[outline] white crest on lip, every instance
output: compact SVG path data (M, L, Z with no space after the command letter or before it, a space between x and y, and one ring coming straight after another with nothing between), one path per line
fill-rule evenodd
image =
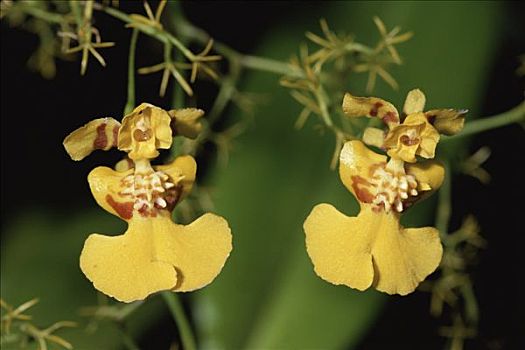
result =
M418 196L417 188L418 184L414 176L402 173L394 174L392 173L382 166L375 169L370 180L369 181L372 185L373 192L375 192L375 197L371 204L375 205L378 208L384 207L385 211L388 212L392 209L399 213L405 209L404 201L408 199L411 196Z
M166 208L168 204L165 198L168 190L176 186L176 185L167 174L161 171L154 171L152 168L151 171L144 173L137 173L128 175L122 180L121 185L123 187L119 194L126 197L131 197L134 204L133 206L135 210L146 212L157 210L157 208ZM177 183L181 179L176 179Z

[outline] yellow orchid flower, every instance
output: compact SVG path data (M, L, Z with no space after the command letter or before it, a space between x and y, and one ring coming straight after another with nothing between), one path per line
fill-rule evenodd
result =
M131 113L123 118L122 124L110 118L98 119L71 133L64 141L64 146L73 159L80 160L95 149L108 149L116 145L120 150L128 152L127 166L120 165L119 172L106 167L97 167L88 174L88 180L93 196L102 208L126 221L129 227L124 234L119 236L90 235L86 241L80 257L80 268L98 290L122 302L130 302L143 299L153 293L164 290L183 292L199 289L212 282L221 270L232 249L230 228L225 218L209 213L205 214L187 226L172 222L171 213L174 208L191 190L196 174L196 162L191 156L180 156L167 165L151 166L150 160L158 155L158 149L170 148L172 140L172 118L168 112L149 104L142 104ZM112 130L108 135L108 124Z
M389 156L395 158L412 163L416 162L416 155L429 159L434 158L436 146L440 138L440 134L451 135L460 131L463 127L466 110L442 109L423 112L426 101L424 93L417 88L408 93L403 109L404 119L401 123L398 111L391 103L375 97L356 97L348 93L344 96L343 105L343 110L345 114L351 117L367 116L380 118L389 128L388 133L381 133L377 128L367 128L362 139L368 144L380 147L386 150Z
M359 290L364 290L372 286L378 290L390 294L406 295L414 291L418 285L422 281L439 266L442 255L442 246L440 242L438 230L432 227L414 228L405 228L400 225L400 214L408 207L437 189L442 184L445 169L435 161L429 161L419 164L407 164L393 157L387 163L387 157L371 151L360 140L346 142L340 154L340 176L343 183L354 195L360 203L360 212L357 217L349 217L339 211L331 205L325 203L315 206L304 223L307 250L317 275L329 282L338 285L343 284Z

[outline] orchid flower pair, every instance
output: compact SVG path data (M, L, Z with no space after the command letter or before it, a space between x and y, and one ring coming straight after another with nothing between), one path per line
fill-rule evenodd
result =
M167 165L153 166L149 162L159 156L159 149L170 149L174 134L194 138L200 133L203 111L197 109L165 110L149 104L141 104L120 122L112 118L95 119L67 136L63 144L73 160L81 160L95 150L107 150L115 147L127 153L128 159L118 163L115 170L100 166L90 172L88 180L93 195L100 207L128 222L128 230L122 235L113 237L96 234L89 235L80 257L80 267L96 289L123 302L143 299L153 293L164 290L179 292L192 291L207 285L219 274L232 249L231 234L227 221L222 217L208 213L186 226L174 223L170 215L175 206L190 192L196 176L196 162L191 156L180 156ZM361 209L357 217L348 217L327 203L315 206L304 224L307 250L317 274L333 284L343 284L362 291L373 285L377 290L392 294L405 295L414 291L418 284L437 268L443 255L438 230L432 227L406 229L400 225L400 215L408 208L438 189L445 176L443 166L432 160L418 162L417 156L429 159L434 157L440 133L449 135L461 131L464 121L465 110L442 109L423 112L426 96L418 89L409 92L401 116L391 103L374 97L364 98L345 94L342 110L350 117L366 116L380 118L389 130L366 128L362 141L355 140L347 142L340 153L340 176L343 183L359 202ZM386 155L372 151L364 143L384 149Z

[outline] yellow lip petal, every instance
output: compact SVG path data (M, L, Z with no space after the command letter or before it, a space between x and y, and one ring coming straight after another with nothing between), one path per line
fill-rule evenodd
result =
M161 228L155 232L155 238L158 243L158 259L172 264L177 270L179 279L177 285L173 287L174 291L186 292L201 288L211 283L220 272L232 249L232 242L231 231L225 218L209 213L200 217L189 225L178 225L171 222L165 222Z
M357 217L347 217L329 204L321 204L313 208L304 225L308 253L314 265L315 271L320 277L336 285L343 284L359 290L365 290L371 285L384 293L405 295L414 291L418 284L438 267L442 255L442 248L437 230L430 227L411 229L404 229L399 223L399 216L394 213L377 212L365 204Z
M161 214L153 218L133 217L129 222L129 227L125 234L115 237L110 237L94 234L87 239L80 258L81 269L98 290L121 301L128 302L143 299L153 293L163 290L189 291L201 288L210 283L220 272L232 248L230 230L225 219L212 214L206 214L187 226L174 224L167 213Z
M374 286L377 290L390 294L406 295L414 291L418 285L423 280L438 267L442 256L442 246L440 242L438 229L431 227L403 229L401 226L395 227L399 223L391 218L383 218L383 224L380 228L373 246L372 251L375 275Z
M358 97L354 96L347 92L344 97L342 107L345 114L350 117L362 117L360 116L376 117L382 120L390 127L392 127L399 124L399 114L396 108L391 103L376 97Z
M80 257L80 265L81 269L88 279L93 282L95 288L103 293L123 302L130 302L143 299L154 292L172 289L177 283L177 272L171 264L158 260L155 255L156 243L152 238L151 223L149 229L134 229L131 225L124 235L113 237L104 236L97 234L90 235L86 241Z
M339 171L342 182L348 190L352 192L357 199L362 203L371 203L373 199L371 192L368 188L370 184L368 180L377 166L386 164L386 156L381 155L372 151L365 146L361 141L355 140L345 143L340 154L340 164Z
M426 102L426 98L424 94L421 90L417 89L413 89L408 93L404 104L403 111L405 115L409 115L415 113L423 112L424 107Z
M119 172L107 167L97 167L90 172L88 176L88 180L92 194L99 205L107 211L125 220L129 220L133 215L133 199L129 198L122 194L122 180L127 176L133 173L133 169L130 169L124 172Z
M373 276L372 257L370 251L370 244L372 239L362 222L358 218L346 216L329 204L320 204L314 207L304 224L307 251L313 263L316 274L325 280L336 285L343 284L359 290L365 290L372 284Z
M121 125L118 121L112 118L100 118L91 121L82 127L79 128L68 135L64 140L63 144L67 152L73 160L78 161L83 159L95 150L108 150L117 145L118 135L118 131Z

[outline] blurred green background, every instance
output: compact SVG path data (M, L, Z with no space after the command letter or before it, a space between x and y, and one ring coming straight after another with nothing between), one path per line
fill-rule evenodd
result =
M234 249L222 273L210 287L182 296L202 349L381 349L385 347L441 349L446 341L436 333L439 326L449 321L432 319L428 311L429 295L419 292L406 297L388 297L372 290L364 293L326 283L316 276L305 250L302 223L314 205L326 201L351 216L357 213L356 202L329 166L333 145L332 136L319 134L310 121L302 131L292 129L300 108L278 84L278 75L247 71L239 88L264 96L247 131L237 140L227 167L218 166L214 147L208 147L198 158L200 182L211 188L216 212L228 219L234 235ZM85 77L79 77L79 62L60 62L55 80L48 81L27 70L26 61L37 45L36 36L1 24L1 161L2 168L1 297L15 306L36 296L42 301L32 310L36 322L43 325L64 319L81 321L81 328L60 332L79 349L122 349L118 328L108 322L100 324L96 334L83 331L86 321L77 313L81 307L97 304L97 294L78 268L78 257L84 240L91 231L118 235L126 225L97 207L88 190L86 175L96 165L111 165L119 159L119 152L97 153L80 163L72 163L60 145L65 135L94 117L111 116L119 119L126 99L127 47L130 33L122 24L100 13L95 16L103 38L118 44L104 53L109 66L105 70L92 61ZM360 42L374 44L379 37L371 18L378 14L389 28L398 25L416 35L399 48L405 64L391 71L401 87L396 92L380 81L373 94L401 106L407 91L418 86L427 94L427 108L469 108L469 119L499 113L519 103L523 97L523 79L517 78L518 55L525 52L524 6L516 2L373 2L194 2L182 5L187 18L219 40L243 52L284 60L296 53L306 31L319 32L318 20L323 16L334 30L353 33ZM489 244L473 272L476 292L482 305L479 337L466 343L469 349L512 349L520 343L518 325L524 310L515 279L519 275L517 237L521 232L518 211L524 207L518 201L523 195L522 175L515 171L523 146L523 132L517 125L490 132L441 151L455 161L488 143L494 153L486 165L494 180L488 187L462 175L455 176L452 228L457 227L465 214L476 214ZM142 349L166 349L178 337L175 326L159 296L152 296L127 322ZM157 97L160 76L145 76L137 79L137 99L169 109L170 99ZM136 66L140 67L161 61L161 48L141 35ZM430 199L404 217L405 225L432 225L434 202ZM209 83L199 83L190 103L209 110L215 91ZM346 87L355 95L365 95L366 76L354 75ZM235 107L227 108L223 124L227 126L243 117ZM121 2L121 11L142 13L141 3Z

